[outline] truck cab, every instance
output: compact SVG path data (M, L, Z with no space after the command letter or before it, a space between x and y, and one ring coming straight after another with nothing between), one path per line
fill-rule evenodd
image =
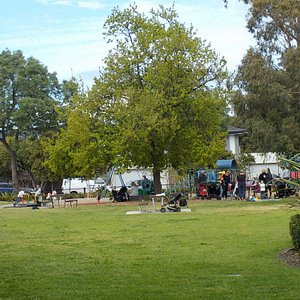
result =
M80 178L75 178L63 179L62 188L62 193L67 194L89 193L95 192L101 188L105 185L105 183L103 179L99 177L99 178L92 179L88 180Z

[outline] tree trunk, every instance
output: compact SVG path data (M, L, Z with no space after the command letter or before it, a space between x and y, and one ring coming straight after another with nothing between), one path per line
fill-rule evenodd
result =
M11 151L10 155L11 159L11 165L12 175L13 191L16 193L20 192L19 191L19 183L17 169L17 159L16 152L12 150Z
M6 139L1 139L1 141L4 146L6 150L9 154L10 156L11 166L11 170L13 187L13 191L14 193L18 193L19 191L19 183L17 169L17 158L16 151L13 150L6 141Z
M35 190L37 187L34 177L31 171L29 170L28 169L28 174L31 181L31 184Z
M160 171L157 171L153 170L153 174L154 188L154 193L156 194L160 194L162 192L162 188L160 178Z

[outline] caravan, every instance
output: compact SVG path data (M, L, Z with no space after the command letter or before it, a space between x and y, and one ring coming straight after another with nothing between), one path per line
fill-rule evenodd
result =
M87 193L95 192L103 187L105 184L104 180L102 178L98 178L90 180L87 180L79 178L70 178L68 179L63 179L62 188L62 193L66 194Z

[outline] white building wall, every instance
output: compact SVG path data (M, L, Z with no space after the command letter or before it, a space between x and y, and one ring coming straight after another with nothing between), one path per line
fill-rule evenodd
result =
M240 154L239 139L239 135L231 134L229 134L226 141L226 150L232 153L234 154L232 155L239 156Z
M259 153L251 153L251 154L255 159L255 163L250 164L249 168L247 172L248 177L252 179L253 178L258 177L259 175L262 171L264 169L270 168L271 173L276 175L281 176L283 171L280 167L278 163L278 158L276 154L270 152L265 154Z
M131 168L133 169L130 169L126 172L121 174L121 176L126 186L130 185L132 181L141 180L143 179L143 174L144 176L145 174L148 179L153 180L153 175L151 171L152 170L141 169L137 169ZM112 186L118 188L122 186L122 184L119 176L118 173L114 173L112 179ZM164 187L169 184L168 171L167 173L167 170L161 173L161 183L163 187Z

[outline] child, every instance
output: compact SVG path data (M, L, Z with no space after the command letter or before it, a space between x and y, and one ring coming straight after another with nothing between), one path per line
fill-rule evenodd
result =
M266 186L264 182L265 181L261 181L260 183L260 187L261 199L265 199L266 197Z

